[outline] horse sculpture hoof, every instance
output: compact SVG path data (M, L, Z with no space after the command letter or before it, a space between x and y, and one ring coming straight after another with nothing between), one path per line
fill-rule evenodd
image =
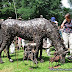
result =
M42 63L45 61L42 59L39 61Z
M13 62L13 60L11 59L8 60L11 62Z
M2 64L5 62L1 61L0 62Z
M0 62L1 64L4 63L0 57Z

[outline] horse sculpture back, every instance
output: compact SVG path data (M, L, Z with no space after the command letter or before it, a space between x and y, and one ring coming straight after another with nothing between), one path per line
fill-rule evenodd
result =
M9 47L15 36L21 37L22 38L26 40L34 41L36 43L36 47L37 53L36 51L37 55L36 53L36 58L38 58L38 52L40 48L40 60L42 60L42 52L43 38L46 37L47 37L51 40L52 40L54 47L55 47L58 54L62 54L63 58L64 58L63 61L65 60L65 47L61 38L60 37L59 31L58 31L57 27L53 24L50 23L47 19L43 18L37 18L35 19L30 20L26 21L22 21L13 19L9 19L5 20L2 24L1 22L1 30L0 28L1 32L1 39L0 40L2 40L2 43L0 43L0 63L2 63L3 62L1 58L1 52L2 52L4 48L6 48L8 53L8 57L10 61L13 61L10 56L9 53Z

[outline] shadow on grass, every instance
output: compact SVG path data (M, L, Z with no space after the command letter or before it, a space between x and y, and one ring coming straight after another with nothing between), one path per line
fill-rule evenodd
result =
M72 63L72 60L68 60L70 59L65 58L65 63Z
M44 62L49 61L49 57L42 56L42 57L44 60Z
M24 52L24 50L17 50L18 54L20 52Z
M36 66L30 66L30 68L34 69L38 69L36 68L40 69L40 67Z
M27 66L28 64L27 65L24 61L24 65Z
M23 61L23 58L18 58L18 61ZM12 59L15 61L17 61L17 57L16 59Z
M2 58L7 58L7 56L2 56Z
M11 57L14 57L16 55L14 54L10 54ZM4 55L3 54L2 58L6 58L8 56Z

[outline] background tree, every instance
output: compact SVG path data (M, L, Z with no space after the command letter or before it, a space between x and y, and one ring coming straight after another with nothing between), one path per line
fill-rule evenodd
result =
M0 5L1 5L0 8L0 14L1 18L4 18L5 19L9 17L9 16L13 16L11 17L15 18L14 8L13 3L11 0L10 1L8 0L1 0Z
M68 1L70 4L72 8L72 0L68 0Z
M16 9L18 17L20 17L20 16L24 19L29 19L30 18L31 19L40 17L40 15L43 15L43 17L49 20L49 18L50 20L53 15L59 23L59 26L61 24L64 18L64 15L68 12L72 13L71 12L72 10L68 8L62 7L61 0L14 0L15 2ZM0 15L1 17L0 18L4 18L5 19L9 17L10 15L13 19L14 18L16 17L15 13L13 0L0 0ZM70 0L71 1L72 3L72 0Z

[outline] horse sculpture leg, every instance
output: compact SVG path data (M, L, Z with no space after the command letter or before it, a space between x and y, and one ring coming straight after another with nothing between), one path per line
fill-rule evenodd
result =
M10 56L9 51L9 46L10 46L9 44L6 48L8 56L9 61L12 62L13 62L13 61Z
M1 58L1 53L3 52L0 52L0 63L4 63L3 62Z
M4 49L5 49L6 45L6 41L5 39L1 45L0 50L0 63L4 63L3 62L1 58L1 54Z
M41 42L40 45L40 61L41 63L45 61L42 59L42 52L43 46L42 48L43 43L43 39L39 42Z
M1 55L2 51L6 48L8 56L10 62L14 62L13 61L10 56L9 53L9 47L14 37L10 38L10 36L6 36L8 37L4 37L3 41L0 48L0 63L4 63L3 62L1 58Z
M44 60L42 58L42 42L43 42L41 37L40 36L36 36L35 40L36 42L36 50L37 50L36 54L36 58L38 58L39 51L40 49L40 59L39 57L40 61L40 62L44 62Z

